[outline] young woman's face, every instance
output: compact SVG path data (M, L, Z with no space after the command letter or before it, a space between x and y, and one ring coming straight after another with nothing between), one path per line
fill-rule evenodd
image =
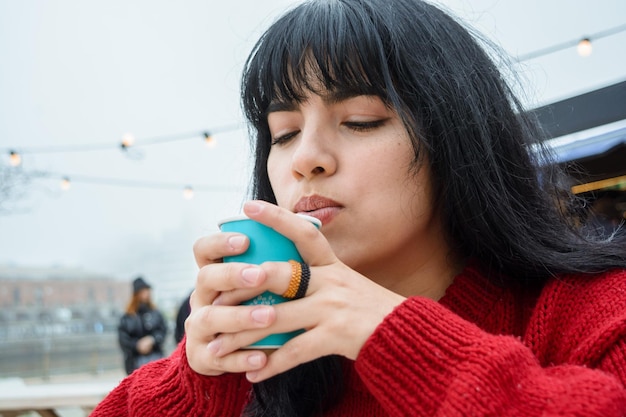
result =
M338 257L349 266L376 281L394 280L393 274L401 275L432 261L432 257L441 250L442 236L439 219L434 211L430 187L428 163L424 163L417 172L412 166L415 157L409 136L397 114L375 96L336 97L331 95L323 97L311 93L303 103L273 102L267 112L272 142L267 166L270 182L279 206L319 218L323 222L322 230Z
M141 303L147 303L150 301L151 297L151 290L148 288L143 288L137 293L137 297Z

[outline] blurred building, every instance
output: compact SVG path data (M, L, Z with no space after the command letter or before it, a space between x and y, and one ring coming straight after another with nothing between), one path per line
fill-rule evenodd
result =
M40 323L69 323L80 324L79 328L90 328L94 326L108 326L116 322L124 308L129 296L128 282L118 281L110 277L96 274L80 269L68 268L37 268L0 266L0 324L33 322Z
M98 373L108 370L122 369L123 362L117 342L117 324L130 295L128 282L76 268L44 268L0 266L0 359L0 377L40 377L47 378L53 375L65 375L83 373Z

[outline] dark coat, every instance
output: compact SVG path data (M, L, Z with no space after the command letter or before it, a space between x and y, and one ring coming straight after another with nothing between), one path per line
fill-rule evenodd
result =
M167 326L163 316L158 310L142 306L136 314L125 314L121 317L118 328L118 341L124 355L124 364L127 374L131 373L143 362L163 357L163 345L167 332ZM151 335L155 340L153 351L148 355L140 355L136 348L137 341L146 335Z

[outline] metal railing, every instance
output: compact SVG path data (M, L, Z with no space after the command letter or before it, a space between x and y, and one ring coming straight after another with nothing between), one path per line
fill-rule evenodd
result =
M123 357L117 341L117 332L113 326L103 327L96 327L96 331L79 331L72 332L70 328L56 326L52 324L37 324L35 329L32 325L0 329L0 377L41 378L45 379L58 375L83 374L99 374L107 371L123 369ZM174 346L173 338L170 333L165 347L166 353L170 353Z

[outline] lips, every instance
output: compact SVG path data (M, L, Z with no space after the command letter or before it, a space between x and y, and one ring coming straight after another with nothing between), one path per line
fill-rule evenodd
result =
M297 203L294 208L294 212L304 214L315 217L322 221L322 225L327 225L343 207L341 204L333 200L317 195L311 195L313 196L302 197Z

